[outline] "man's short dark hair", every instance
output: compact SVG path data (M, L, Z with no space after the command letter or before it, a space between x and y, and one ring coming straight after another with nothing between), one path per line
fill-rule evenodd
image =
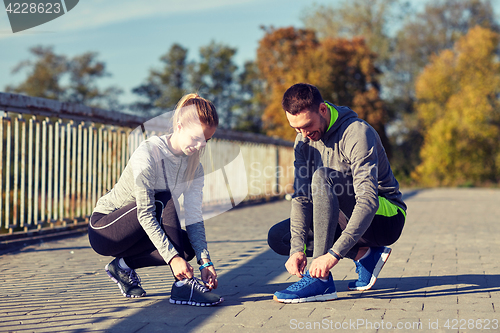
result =
M323 99L318 89L314 86L310 84L304 83L298 83L288 88L283 97L282 102L282 107L285 111L291 113L289 114L295 115L306 109L312 112L318 112L320 104L323 103Z

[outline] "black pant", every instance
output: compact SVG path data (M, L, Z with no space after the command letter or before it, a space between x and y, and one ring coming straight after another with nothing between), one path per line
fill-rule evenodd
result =
M93 213L91 217L88 230L90 244L95 251L102 255L123 258L128 266L134 269L144 267L165 265L167 264L161 256L138 221L136 204L134 203L123 207L109 214ZM172 243L179 255L188 261L195 257L195 252L191 245L186 231L181 228L171 193L167 192L160 192L155 195L156 205L156 217L171 243Z

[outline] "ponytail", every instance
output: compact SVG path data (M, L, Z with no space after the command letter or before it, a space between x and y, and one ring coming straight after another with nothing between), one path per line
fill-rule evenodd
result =
M195 93L191 93L182 97L177 104L173 118L173 128L176 128L176 124L179 122L184 124L192 122L199 123L208 127L217 127L219 123L218 115L215 106L209 101L201 97ZM198 150L188 157L188 164L185 175L189 188L194 178L195 173L200 161L200 157L202 150ZM195 106L197 112L193 112L194 110L188 106Z

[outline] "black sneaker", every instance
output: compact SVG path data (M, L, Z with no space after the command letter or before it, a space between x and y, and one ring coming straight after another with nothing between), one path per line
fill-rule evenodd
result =
M172 287L171 294L170 303L175 304L189 305L200 306L212 306L221 303L224 299L218 295L212 292L200 281L194 277L193 278L175 282Z
M119 258L115 258L113 261L106 265L105 269L109 277L116 283L117 283L123 295L123 296L135 298L145 296L146 292L141 288L140 283L140 279L135 270L131 269L121 269L118 264Z

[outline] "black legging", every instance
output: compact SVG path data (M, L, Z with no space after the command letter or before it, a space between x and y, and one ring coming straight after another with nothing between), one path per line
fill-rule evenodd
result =
M123 207L109 214L93 213L91 217L88 230L90 244L95 251L102 255L123 258L128 266L134 269L144 267L165 265L167 264L151 241L146 233L138 221L136 204L134 203ZM160 192L155 195L156 207L156 217L176 251L188 261L195 257L195 252L191 245L186 231L181 228L171 193L167 191L165 192Z

